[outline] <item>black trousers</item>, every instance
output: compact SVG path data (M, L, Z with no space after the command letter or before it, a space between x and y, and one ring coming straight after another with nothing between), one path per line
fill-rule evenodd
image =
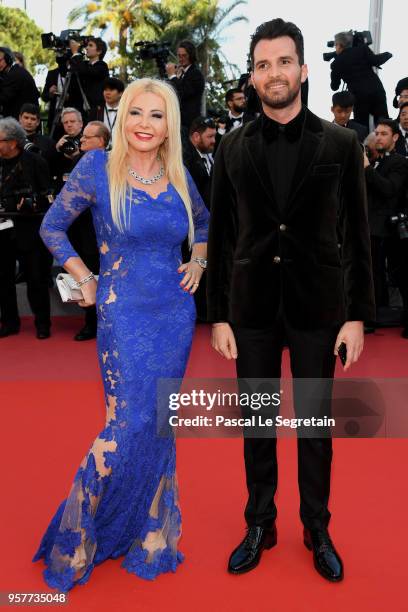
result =
M15 280L17 257L23 267L27 281L27 297L35 318L35 326L50 326L51 322L50 315L49 276L51 271L52 257L44 245L39 236L30 237L29 244L22 249L21 241L17 241L16 231L12 229L0 231L0 299L1 323L7 325L18 326L20 322L18 310Z
M371 246L372 264L375 298L376 307L388 306L389 302L386 268L386 264L389 239L377 236L371 236Z
M387 106L386 95L385 90L379 89L379 90L368 95L361 93L355 94L354 117L355 121L366 126L369 130L369 114L373 115L375 124L376 126L379 118L389 118Z
M272 378L279 379L281 375L281 360L283 348L286 342L289 348L292 374L294 378L317 378L332 379L335 367L334 345L339 329L338 327L310 330L297 330L287 323L283 315L279 315L274 325L267 329L260 329L233 327L238 349L236 366L238 378ZM304 526L310 529L326 528L331 517L328 508L332 454L332 441L329 435L323 438L298 437L298 479L300 494L300 516ZM277 442L276 438L254 438L244 437L244 452L248 498L245 513L246 524L268 527L276 520L277 512L274 500L278 479L278 472L276 448ZM294 409L297 417L304 416L304 406L314 401L312 397L304 398L294 389ZM327 405L317 406L313 409L313 413L330 415Z
M401 239L396 235L389 240L387 256L387 265L389 280L397 286L400 292L403 304L403 308L402 323L404 327L408 327L408 239Z

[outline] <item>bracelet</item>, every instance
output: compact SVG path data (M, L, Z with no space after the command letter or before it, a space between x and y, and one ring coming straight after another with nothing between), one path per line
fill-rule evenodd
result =
M201 257L194 257L190 260L199 264L201 268L205 270L207 267L207 261L205 258Z
M76 282L77 289L78 288L95 278L92 272L89 275L79 281Z

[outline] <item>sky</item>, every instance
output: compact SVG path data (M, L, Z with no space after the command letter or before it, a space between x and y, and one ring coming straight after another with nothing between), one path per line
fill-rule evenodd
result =
M222 43L224 54L233 63L237 64L242 72L246 72L246 56L251 35L260 23L278 17L296 23L303 32L305 43L305 60L309 68L309 108L318 115L324 118L331 118L330 65L322 60L322 53L331 50L326 47L327 40L331 40L336 32L352 29L368 30L370 0L341 0L341 2L331 2L327 0L286 0L282 3L271 0L248 0L246 5L239 6L232 15L247 15L248 22L235 24L224 32ZM395 86L398 80L408 76L408 64L406 52L406 25L408 21L408 2L404 0L383 0L383 22L380 51L390 51L394 56L383 67L379 74L386 90L390 115L394 117L395 111L392 107ZM2 5L21 8L25 5L28 14L45 32L52 31L57 34L63 29L67 29L67 16L71 9L86 3L77 0L19 0L3 0ZM223 5L228 6L233 0L222 0ZM51 25L51 5L53 17Z

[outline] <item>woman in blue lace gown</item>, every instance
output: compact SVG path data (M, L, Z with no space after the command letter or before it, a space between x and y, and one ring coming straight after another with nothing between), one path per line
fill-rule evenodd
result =
M161 573L175 570L182 557L177 548L181 527L175 468L175 439L156 435L156 387L158 378L183 378L191 346L195 320L194 292L201 278L202 266L193 259L206 256L208 213L191 178L182 165L178 100L170 85L151 79L142 79L131 84L123 95L118 113L114 147L110 155L100 150L88 152L76 166L63 190L43 220L41 236L54 256L77 281L87 280L81 287L84 297L81 306L97 303L98 319L97 345L106 401L106 423L79 467L67 499L62 502L43 537L33 561L44 558L46 565L44 576L49 586L65 591L88 580L94 566L109 558L124 556L123 567L143 578L152 579ZM77 216L89 206L92 213L101 259L99 281L89 278L89 271L69 244L66 232ZM188 233L192 247L191 261L181 266L181 244ZM153 177L151 184L143 184L142 177Z

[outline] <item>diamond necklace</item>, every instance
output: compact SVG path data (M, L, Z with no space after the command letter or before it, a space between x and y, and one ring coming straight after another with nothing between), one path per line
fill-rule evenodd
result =
M151 178L145 178L137 174L136 171L131 168L128 168L128 173L135 179L145 185L149 185L153 184L159 180L164 176L164 168L165 167L161 166L159 172Z

